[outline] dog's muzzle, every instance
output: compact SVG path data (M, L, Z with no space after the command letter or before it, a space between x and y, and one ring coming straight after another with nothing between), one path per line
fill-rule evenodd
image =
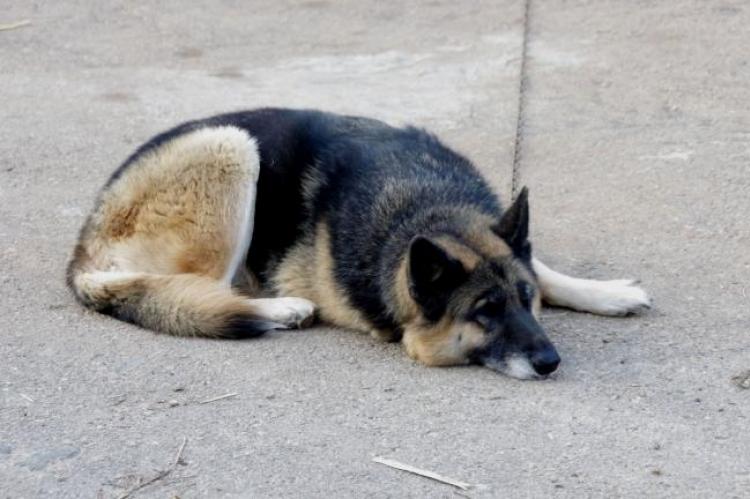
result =
M558 367L561 361L558 353L544 331L531 314L523 309L511 314L507 317L502 331L494 341L477 353L475 357L478 362L492 369L518 379L540 379L554 372Z

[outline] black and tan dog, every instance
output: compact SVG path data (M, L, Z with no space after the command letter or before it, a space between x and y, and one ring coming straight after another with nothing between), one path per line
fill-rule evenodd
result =
M83 229L68 270L68 283L83 305L153 330L174 335L237 338L257 336L270 329L298 327L310 323L316 310L324 321L337 326L366 331L383 340L402 341L408 355L430 366L478 363L519 378L541 377L557 369L560 358L536 320L542 302L605 315L624 315L648 306L650 298L630 281L593 281L560 275L532 257L528 234L529 208L525 189L505 212L474 165L439 142L434 136L415 128L395 128L375 120L310 111L260 109L186 123L156 137L136 151L109 179Z

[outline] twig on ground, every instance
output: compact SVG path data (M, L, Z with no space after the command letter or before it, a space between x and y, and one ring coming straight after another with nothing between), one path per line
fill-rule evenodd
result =
M183 437L183 439L182 443L175 456L175 458L172 464L171 469L173 469L179 464L183 454L185 448L187 443L187 437Z
M0 24L0 31L7 31L20 28L27 26L31 24L31 20L22 20L24 21L19 21L14 23L4 24L5 25Z
M450 478L425 470L420 469L415 467L392 460L380 457L374 457L373 461L390 467L428 478L446 484L456 487L463 490L469 490L472 486L471 484Z
M187 442L187 438L183 436L183 440L171 465L165 470L161 471L156 475L150 479L144 482L139 482L138 484L131 488L122 495L117 498L120 499L126 499L136 492L166 477L174 471L176 467L180 462Z
M205 404L218 401L221 400L234 397L238 395L239 394L234 392L232 393L228 393L220 396L205 400L199 402L199 404Z

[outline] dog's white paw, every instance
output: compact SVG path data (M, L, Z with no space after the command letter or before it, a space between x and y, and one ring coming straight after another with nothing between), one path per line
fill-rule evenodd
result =
M620 316L638 313L650 308L651 302L649 295L632 280L619 280L599 281L587 280L586 285L577 290L579 295L575 308L595 314L610 316Z
M271 321L280 323L289 328L300 328L308 326L312 324L315 316L316 306L312 301L303 298L291 297L282 297L278 298L258 299L252 300L254 306L259 314Z

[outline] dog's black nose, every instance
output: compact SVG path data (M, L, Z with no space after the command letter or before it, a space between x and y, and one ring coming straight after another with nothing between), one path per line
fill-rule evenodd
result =
M540 375L546 375L555 371L560 363L560 357L554 349L547 349L533 356L531 360L534 370Z

